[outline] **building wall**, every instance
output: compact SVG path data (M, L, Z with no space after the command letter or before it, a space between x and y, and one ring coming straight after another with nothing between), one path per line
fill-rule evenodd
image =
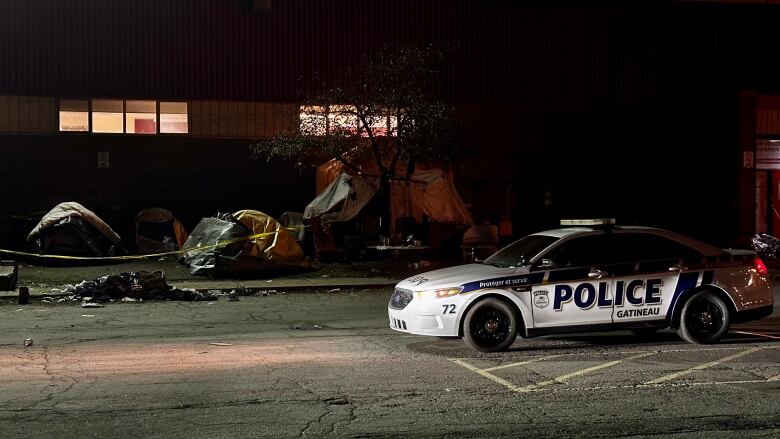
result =
M458 0L398 0L391 2L356 0L288 0L273 2L270 13L254 13L249 0L1 0L0 5L0 94L75 97L130 97L279 102L297 101L302 95L339 75L344 66L384 47L409 44L439 44L452 52L441 68L449 74L441 89L458 101L546 106L598 106L651 102L659 98L709 95L742 89L780 90L775 32L780 10L776 5L657 2Z
M402 0L391 2L356 0L288 0L272 2L271 12L256 13L248 0L0 0L0 184L0 213L25 213L68 200L87 200L98 210L129 211L159 202L193 217L218 209L257 208L273 215L285 210L301 210L313 195L314 179L305 171L249 159L249 142L295 129L295 102L329 83L363 54L408 44L437 44L450 52L440 66L445 75L439 91L458 105L467 133L467 148L456 172L458 186L478 219L493 220L510 211L518 232L532 229L559 215L620 213L626 221L661 223L703 233L745 237L740 214L750 177L738 174L742 131L736 128L741 112L735 100L741 90L780 95L780 54L774 45L780 9L774 5L677 2ZM102 97L188 101L190 132L187 136L140 136L57 133L57 99ZM627 201L616 192L603 196L613 173L636 195ZM644 205L674 196L672 215ZM612 170L599 161L602 156L618 157L628 164ZM109 152L110 170L97 169L97 152ZM758 120L775 121L767 111ZM273 186L270 195L255 190Z

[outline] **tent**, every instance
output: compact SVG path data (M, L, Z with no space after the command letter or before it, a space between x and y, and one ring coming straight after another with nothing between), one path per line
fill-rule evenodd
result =
M418 168L408 181L398 180L391 182L391 227L401 218L414 218L419 224L425 215L433 222L467 225L473 224L471 217L454 186L450 172L442 168ZM303 219L310 220L317 218L324 225L335 222L348 221L355 217L379 190L379 178L368 174L348 173L341 164L334 159L318 167L317 174L318 196L305 208Z
M93 212L76 202L65 202L57 205L46 214L42 218L27 237L27 241L32 244L32 249L38 253L78 256L111 256L116 254L120 248L119 244L121 240L119 235Z
M135 241L139 253L156 253L176 250L182 247L188 236L186 231L180 221L176 219L171 211L160 208L150 208L141 211L134 218Z
M192 274L210 274L245 273L276 268L290 267L307 268L309 264L301 248L290 233L273 218L261 212L252 210L244 210L229 214L225 214L202 219L184 244L185 250L205 246L217 246L203 251L189 251L184 254L183 261L188 265ZM248 236L265 233L269 234L249 240Z

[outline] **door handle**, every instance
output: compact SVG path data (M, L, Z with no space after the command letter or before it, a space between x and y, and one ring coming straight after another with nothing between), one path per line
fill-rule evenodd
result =
M668 271L683 271L687 269L688 268L680 264L675 264L668 268Z
M608 275L609 274L605 271L593 268L588 274L589 279L600 279Z

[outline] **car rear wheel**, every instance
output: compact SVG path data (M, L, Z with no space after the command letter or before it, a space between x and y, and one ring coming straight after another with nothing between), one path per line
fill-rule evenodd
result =
M714 294L708 291L701 291L694 294L685 304L681 313L678 334L685 340L691 343L700 344L714 343L720 340L728 330L730 322L730 312L724 301Z
M495 298L486 298L475 304L466 314L464 324L464 338L467 344L474 349L483 352L494 352L506 350L514 341L517 335L519 319L514 309L507 303Z

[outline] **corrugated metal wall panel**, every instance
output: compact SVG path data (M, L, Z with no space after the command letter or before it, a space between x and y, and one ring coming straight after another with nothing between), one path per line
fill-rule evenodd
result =
M22 95L100 96L262 101L295 101L314 84L333 80L348 63L383 46L416 43L439 43L453 48L453 59L442 67L451 74L442 89L459 101L562 106L591 106L652 101L661 98L727 93L743 88L780 92L780 77L771 70L780 66L774 28L780 17L780 7L756 5L644 2L638 4L484 0L398 0L391 2L356 0L289 0L274 2L270 14L252 14L249 0L0 0L0 93Z
M776 136L780 135L780 109L759 109L757 112L757 121L756 133L760 136Z

